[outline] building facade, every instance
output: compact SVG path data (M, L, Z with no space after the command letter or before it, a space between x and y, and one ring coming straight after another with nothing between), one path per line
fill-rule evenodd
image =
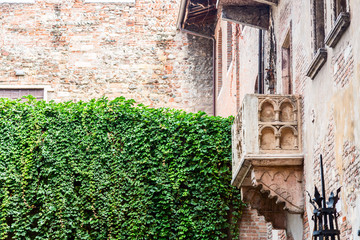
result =
M176 30L176 19L180 2L176 0L26 0L0 0L0 96L15 98L30 94L34 95L38 98L57 101L84 100L106 96L110 99L121 96L134 99L138 102L155 107L172 107L194 112L201 110L213 114L213 81L211 40L188 35Z
M215 1L193 0L183 0L184 8L180 11L181 21L181 28L213 38L215 53L215 114L223 116L236 115L233 130L233 185L241 189L244 201L248 203L249 208L244 209L243 220L240 231L240 239L309 239L313 238L314 224L312 220L314 207L310 204L307 192L314 196L314 186L321 190L320 153L323 157L327 198L340 187L339 200L335 206L338 213L338 227L341 239L360 239L360 157L359 153L360 147L360 98L358 93L360 89L360 47L359 43L360 31L358 27L360 2L352 0L311 0L303 1L281 0L221 0ZM203 9L203 13L197 9Z

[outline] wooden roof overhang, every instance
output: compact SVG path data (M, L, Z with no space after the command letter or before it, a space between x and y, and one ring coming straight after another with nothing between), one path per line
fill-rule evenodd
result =
M213 36L216 22L217 18L217 11L216 4L217 0L182 0L180 9L178 17L177 27L180 29L184 29L196 32L201 34Z
M261 29L268 29L270 20L270 10L271 6L276 6L278 1L279 0L218 0L217 4L219 9L221 9L221 16L223 20L230 21L249 26Z
M268 29L270 22L270 8L277 5L278 0L182 0L178 18L177 27L180 29L184 29L208 36L214 36L215 25L219 17L224 20L238 23L261 29Z

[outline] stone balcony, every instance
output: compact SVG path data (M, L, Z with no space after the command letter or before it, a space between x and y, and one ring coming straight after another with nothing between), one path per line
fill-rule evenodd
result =
M254 94L246 96L243 102L242 107L235 119L232 129L232 145L233 149L232 176L232 185L241 188L243 201L250 204L251 207L257 209L259 214L264 216L267 221L272 223L274 228L281 229L286 229L286 214L289 213L299 214L303 213L303 187L302 183L303 173L303 158L301 140L301 118L299 97L292 95L261 95Z

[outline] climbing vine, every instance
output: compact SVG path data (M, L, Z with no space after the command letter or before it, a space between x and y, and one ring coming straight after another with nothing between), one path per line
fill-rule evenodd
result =
M38 101L29 96L27 101L0 99L0 239L222 239L236 236L236 225L242 204L240 198L239 191L230 185L231 175L231 153L230 128L232 119L208 116L204 113L187 113L177 110L149 108L121 98L110 101L104 98L87 102L69 102L61 103Z

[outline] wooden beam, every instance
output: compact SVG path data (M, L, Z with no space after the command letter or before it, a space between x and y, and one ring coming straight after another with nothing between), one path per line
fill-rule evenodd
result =
M230 21L238 23L261 29L265 29L265 30L269 28L269 7L267 6L224 6L222 10L222 19L226 21Z

